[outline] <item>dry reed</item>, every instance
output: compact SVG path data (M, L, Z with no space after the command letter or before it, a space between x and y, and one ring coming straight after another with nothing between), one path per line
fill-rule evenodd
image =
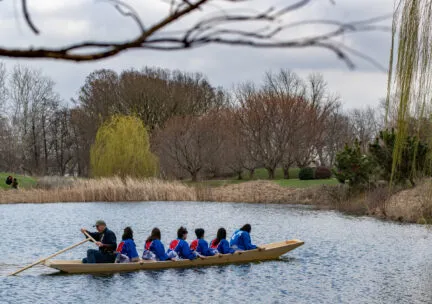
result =
M55 186L29 189L0 191L0 203L44 203L67 202L126 202L157 201L203 201L226 202L299 204L312 204L324 208L330 208L344 212L378 216L400 221L426 223L432 223L432 179L427 180L415 188L401 191L390 196L388 187L379 188L351 197L347 196L343 187L316 187L301 189L286 188L269 181L254 181L217 187L210 187L200 184L193 186L175 181L166 181L158 179L138 179L113 177L99 179L75 180L72 184L69 179L66 183L56 181Z
M423 182L414 188L402 191L392 196L387 204L386 213L388 218L400 221L427 224L425 223L432 224L432 179L428 179Z
M266 181L256 181L239 184L213 188L202 185L196 186L190 186L179 182L167 181L156 179L135 179L129 178L123 179L115 177L98 179L78 180L71 184L53 188L12 190L0 191L0 203L43 203L66 202L112 202L141 201L209 201L232 202L269 203L312 203L314 195L306 189L291 189L282 187L272 182Z

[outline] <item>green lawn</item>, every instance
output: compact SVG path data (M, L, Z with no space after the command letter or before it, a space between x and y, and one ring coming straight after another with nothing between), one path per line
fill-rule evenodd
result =
M35 186L37 182L36 179L28 176L17 175L13 173L10 173L0 172L0 189L11 189L11 186L7 185L5 182L7 177L10 175L18 179L18 182L19 188L29 188Z
M258 168L260 169L256 169L254 177L254 179L259 179L263 180L264 179L268 179L268 175L267 170L263 168ZM290 178L290 179L294 179L298 178L299 168L290 168L289 172ZM275 172L275 179L283 179L283 172L282 168L277 168ZM243 178L247 180L248 178L249 180L248 172L244 171Z
M278 180L275 180L276 183L284 187L303 188L315 186L326 185L338 185L338 181L334 178L330 178L332 179L311 180L306 180L292 179L286 180L282 179Z
M312 180L300 180L296 178L290 179L275 179L272 181L284 187L299 188L303 188L322 185L334 185L339 184L337 180L333 178L332 179ZM236 184L251 181L247 179L242 180L230 179L225 180L206 180L200 181L196 183L186 182L191 185L203 185L213 187L218 187L232 184ZM261 179L264 180L269 180L267 179Z
M282 168L277 168L275 174L275 179L272 181L284 187L301 188L323 185L334 185L339 184L337 180L333 178L329 179L315 180L299 180L298 178L299 168L290 168L290 179L283 179L283 172ZM242 180L238 180L237 177L234 177L226 179L217 179L203 180L195 183L188 181L185 183L192 185L203 185L213 187L217 187L232 184L236 184L252 180L249 177L248 172L244 172ZM268 173L264 168L260 168L256 169L253 180L268 180Z

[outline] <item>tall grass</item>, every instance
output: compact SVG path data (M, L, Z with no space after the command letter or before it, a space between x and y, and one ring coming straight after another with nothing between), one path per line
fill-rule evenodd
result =
M393 220L425 224L432 224L432 179L428 179L416 187L399 192L398 194L391 197L387 205L387 217Z
M107 178L83 180L78 180L71 184L64 184L60 187L37 189L25 189L13 191L0 191L0 203L42 203L65 202L101 202L152 201L207 201L273 203L311 203L314 197L305 189L288 189L268 181L255 181L214 188L203 185L188 185L174 181L165 181L157 179L138 179L113 177L115 178Z

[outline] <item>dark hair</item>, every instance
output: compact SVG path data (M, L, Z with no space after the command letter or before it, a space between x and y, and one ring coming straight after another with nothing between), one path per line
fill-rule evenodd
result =
M132 227L126 227L124 230L124 232L122 236L122 240L131 239L133 239L133 232L131 228Z
M146 242L155 240L156 239L160 240L161 238L161 233L159 228L156 227L152 229L151 235L147 238Z
M219 244L221 240L226 239L226 232L225 228L219 228L217 232L216 241L217 239L217 244Z
M204 232L204 229L200 228L196 228L198 229L195 229L195 233L198 239L199 239L203 238L205 230Z
M177 230L177 237L181 239L182 237L183 239L184 234L187 234L188 232L186 228L182 226Z
M251 225L249 224L245 224L244 226L240 228L241 231L245 231L249 233L251 232Z

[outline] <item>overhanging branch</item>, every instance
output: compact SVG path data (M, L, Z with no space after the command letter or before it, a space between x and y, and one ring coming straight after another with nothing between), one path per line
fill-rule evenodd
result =
M132 18L139 28L139 35L132 39L120 42L94 41L83 41L79 43L56 48L19 49L0 47L0 56L6 57L29 58L48 58L72 61L93 61L114 56L131 49L176 50L199 47L210 44L217 44L266 48L290 48L317 47L329 50L334 53L350 67L355 67L349 55L354 55L377 65L371 58L336 42L334 38L349 33L364 31L390 31L390 29L376 24L391 17L387 16L351 22L342 22L334 20L306 20L298 22L283 23L283 17L292 12L300 9L309 4L312 0L299 0L293 4L277 8L271 7L263 11L252 13L245 11L240 13L222 9L218 14L205 18L186 29L169 32L165 28L184 18L191 13L211 5L216 0L169 0L170 13L152 26L145 27L137 12L130 6L124 2L116 0L105 0L113 5L120 14L126 17ZM326 32L302 38L285 38L281 37L286 30L308 25L321 25L325 27L333 27ZM29 14L26 1L22 0L22 7L25 20L29 27L36 34L40 33L32 21ZM227 3L250 2L250 0L218 0ZM251 25L263 25L259 28L250 30ZM250 29L240 29L241 25Z

